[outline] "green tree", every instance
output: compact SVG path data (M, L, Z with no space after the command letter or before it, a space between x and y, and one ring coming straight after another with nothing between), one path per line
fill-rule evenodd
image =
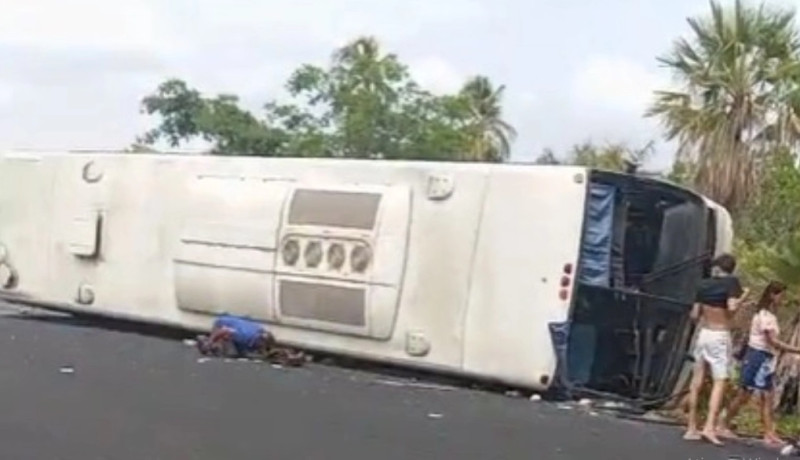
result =
M511 149L511 144L517 135L516 130L502 118L502 98L505 90L505 86L494 87L490 80L483 76L478 76L469 80L461 89L460 96L464 98L469 117L468 126L469 136L468 159L482 161L504 161L508 159Z
M763 241L773 245L783 244L800 226L800 170L797 165L797 158L788 149L780 149L768 159L763 172L763 180L756 195L743 209L736 223L737 236L752 244L756 244Z
M563 163L557 156L553 150L549 148L545 148L543 152L535 159L534 163L538 165L559 165Z
M795 144L798 139L798 102L799 81L798 52L800 45L792 11L765 7L748 7L739 0L728 10L713 0L710 4L711 14L707 17L688 19L693 37L677 39L668 55L658 58L662 64L672 70L680 85L680 90L657 92L656 99L646 115L659 118L666 129L666 138L679 141L678 159L693 166L693 183L699 190L734 211L738 210L754 192L764 157L778 145Z
M552 150L547 149L536 159L535 164L561 164L583 166L605 170L622 172L626 171L631 164L640 165L646 162L653 155L654 145L652 141L641 147L632 147L620 142L597 145L590 141L572 146L563 159L559 159Z
M374 38L362 37L335 51L328 66L301 65L285 83L292 100L284 102L272 101L265 105L265 117L260 119L240 108L236 97L225 95L207 99L183 82L174 80L165 83L152 95L144 99L143 106L147 114L160 116L161 124L141 138L141 143L149 145L164 140L174 147L197 136L213 143L214 153L277 156L318 156L362 158L501 161L508 157L514 129L501 119L501 98L504 86L495 87L487 78L477 77L469 81L459 93L439 96L424 90L411 78L409 70L394 54L384 53Z
M284 131L269 128L265 123L238 106L238 97L230 95L222 95L212 98L205 98L197 90L190 88L184 81L172 79L165 82L159 86L155 93L144 98L142 105L143 112L149 115L160 115L161 121L160 125L141 136L136 143L142 146L151 146L164 139L170 147L179 147L182 143L199 137L212 143L212 153L223 155L278 155L282 145L287 140Z

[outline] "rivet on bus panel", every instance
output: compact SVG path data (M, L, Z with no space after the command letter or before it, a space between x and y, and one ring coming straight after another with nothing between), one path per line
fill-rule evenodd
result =
M574 182L577 184L582 184L584 181L584 175L581 173L577 173L579 174L575 174L574 178Z
M94 303L95 297L94 289L89 285L83 284L79 286L77 298L77 302L81 304L88 305Z
M568 298L568 290L566 289L561 289L559 292L559 296L560 300L566 301Z
M88 161L84 166L82 170L82 177L85 182L90 183L95 183L100 181L103 177L103 173L100 167L98 167L95 161Z

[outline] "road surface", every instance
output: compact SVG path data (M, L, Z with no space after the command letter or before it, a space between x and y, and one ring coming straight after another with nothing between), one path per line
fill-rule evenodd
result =
M757 447L733 445L722 448L681 441L678 428L629 421L602 414L592 414L580 407L564 408L554 404L470 390L425 389L387 384L397 380L376 374L315 364L299 369L283 369L260 363L212 361L199 362L195 350L178 340L42 320L36 316L19 317L0 315L0 395L0 458L34 460L225 460L229 459L328 460L551 459L691 459L776 458L776 454Z

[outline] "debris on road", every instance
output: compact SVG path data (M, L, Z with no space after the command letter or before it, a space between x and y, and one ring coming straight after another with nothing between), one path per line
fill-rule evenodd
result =
M506 391L505 394L507 397L518 398L522 395L521 394L519 391L515 390L508 390L510 391Z
M200 364L207 362L211 360L210 358L202 357L197 359L197 363L201 363Z
M541 397L539 394L533 394L530 398L530 400L535 402L537 401L541 401L542 398Z
M197 341L192 339L185 339L181 342L183 342L183 344L189 347L196 347L197 345Z
M435 419L439 419L443 418L443 414L437 413L429 413L428 416L428 418Z
M604 402L600 402L597 406L598 408L607 409L626 409L630 407L629 405L624 403L612 401L602 401Z
M75 371L73 367L69 366L64 366L59 369L59 371L60 373L65 374L73 374Z

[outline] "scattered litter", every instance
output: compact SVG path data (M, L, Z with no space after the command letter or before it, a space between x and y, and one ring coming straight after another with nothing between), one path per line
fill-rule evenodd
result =
M197 363L202 363L200 364L210 361L210 358L204 357L197 359Z
M570 410L573 408L570 405L561 403L562 404L557 404L557 408L563 410Z
M197 341L192 339L184 339L183 342L183 344L189 347L194 347L197 345Z
M428 416L428 418L435 419L439 419L443 418L443 415L439 413L429 413Z
M69 366L62 366L59 371L63 374L74 374L75 371L73 367Z
M588 413L592 416L596 416L600 415L598 413L594 411L591 411Z
M229 363L231 363L235 361L235 360L230 358L226 358L225 357L224 362Z
M621 409L628 408L629 406L623 403L611 401L604 401L606 402L601 402L598 406L599 408L608 409Z
M792 444L788 444L781 449L780 454L783 456L787 456L796 455L798 452L798 447Z
M251 361L247 358L238 358L237 361L240 362L249 362Z
M515 390L508 390L510 391L506 391L505 394L508 397L517 398L521 396L520 392Z
M281 369L284 367L278 364L272 364L271 367L275 369Z
M540 401L542 399L540 395L538 394L533 394L530 398L531 401Z
M592 405L592 400L586 398L579 400L579 405L584 406L584 407Z

